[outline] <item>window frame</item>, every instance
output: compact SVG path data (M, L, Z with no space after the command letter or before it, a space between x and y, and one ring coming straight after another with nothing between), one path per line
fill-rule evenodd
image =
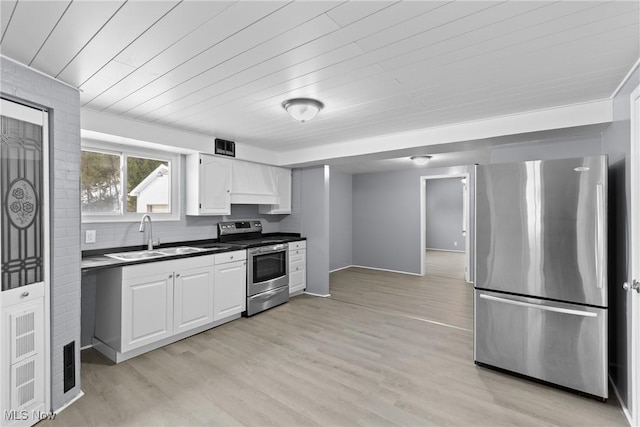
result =
M139 222L146 213L155 221L180 221L181 196L180 192L181 176L181 155L177 153L154 150L132 146L111 143L82 138L81 143L81 151L89 151L120 156L120 179L122 188L120 204L120 212L111 214L103 213L82 213L81 207L81 223L128 222ZM127 157L136 157L168 162L170 166L170 184L169 205L172 212L166 213L126 212L128 192L126 191L127 185ZM80 181L83 174L79 173Z

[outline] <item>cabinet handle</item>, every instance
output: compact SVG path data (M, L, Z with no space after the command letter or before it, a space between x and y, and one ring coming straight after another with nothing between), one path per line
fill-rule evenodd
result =
M179 272L177 275L176 273L176 277L180 277L180 276Z
M168 277L168 278L172 278L173 276L171 273Z
M234 259L234 256L230 256L230 259Z
M26 291L22 293L21 296L23 298L25 298L29 296L29 292L27 291Z

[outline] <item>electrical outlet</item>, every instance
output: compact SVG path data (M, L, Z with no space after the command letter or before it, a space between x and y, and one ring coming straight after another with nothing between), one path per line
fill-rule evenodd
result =
M89 244L94 243L96 243L96 230L86 230L85 235L85 243Z
M458 247L456 246L458 246L458 242L456 241L454 241L454 246Z

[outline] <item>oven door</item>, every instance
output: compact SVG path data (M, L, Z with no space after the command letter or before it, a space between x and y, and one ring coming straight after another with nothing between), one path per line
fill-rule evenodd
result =
M247 278L247 296L251 296L289 284L288 283L288 244L279 244L248 249Z

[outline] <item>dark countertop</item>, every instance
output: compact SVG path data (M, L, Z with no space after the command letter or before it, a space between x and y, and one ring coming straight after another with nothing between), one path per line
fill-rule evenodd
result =
M160 245L154 248L159 250L173 247L184 246L206 248L206 250L199 252L128 261L124 261L105 256L105 254L124 252L143 251L147 249L145 245L112 248L93 250L87 250L82 252L81 270L83 274L101 269L126 266L154 262L209 255L239 250L243 250L254 245L235 245L232 243L221 243L216 239L201 240L180 242L174 242ZM301 241L307 239L295 233L264 233L263 237L283 239L287 242Z

